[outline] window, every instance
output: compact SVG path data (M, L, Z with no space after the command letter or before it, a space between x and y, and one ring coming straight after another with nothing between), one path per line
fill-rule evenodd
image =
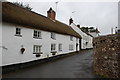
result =
M33 53L41 53L41 50L42 46L40 45L34 45L33 48Z
M34 29L34 33L33 37L36 38L41 38L41 31L35 30Z
M70 36L70 40L73 41L73 36Z
M52 39L56 39L55 33L51 33L51 37Z
M62 51L62 44L59 44L59 51Z
M73 50L73 45L69 45L69 50Z
M56 44L51 44L51 52L55 51L56 49Z
M21 32L21 28L16 28L16 32L15 36L19 36L22 37Z

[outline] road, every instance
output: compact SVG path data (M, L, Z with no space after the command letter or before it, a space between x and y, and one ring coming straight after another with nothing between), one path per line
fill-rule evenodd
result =
M3 75L3 78L94 78L98 77L94 74L92 67L92 63L93 61L92 59L93 55L93 51L91 50L83 50L85 51L81 51L80 53L72 55L72 56L65 57L54 61L52 61L42 64L32 67L27 68L20 70L19 70L15 72L8 73Z

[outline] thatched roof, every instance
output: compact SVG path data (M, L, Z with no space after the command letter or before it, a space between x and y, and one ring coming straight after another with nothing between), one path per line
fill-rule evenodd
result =
M25 27L33 28L34 29L38 29L46 31L59 33L62 34L70 35L80 38L82 37L69 26L63 23L56 20L54 21L50 19L49 18L39 14L32 11L30 11L26 9L15 5L9 2L5 2L3 3L2 4L2 11L3 21L7 22L21 25Z

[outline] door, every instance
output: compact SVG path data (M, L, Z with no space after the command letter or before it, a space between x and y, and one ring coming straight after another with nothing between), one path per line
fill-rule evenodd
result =
M78 43L76 43L76 52L78 52Z
M83 49L81 47L81 45L82 41L80 37L79 40L79 50Z

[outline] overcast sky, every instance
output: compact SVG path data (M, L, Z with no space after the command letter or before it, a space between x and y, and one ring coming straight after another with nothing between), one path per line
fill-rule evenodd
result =
M67 24L69 23L68 21L70 18L71 16L73 19L75 24L80 24L82 26L94 26L98 28L100 30L101 34L101 35L110 34L111 32L111 27L115 27L118 26L118 1L120 0L76 0L78 1L72 0L45 0L41 2L39 1L41 0L32 1L34 0L27 0L27 2L24 0L9 0L7 1L12 1L17 2L15 1L26 3L24 4L28 4L33 8L33 12L34 11L45 16L47 15L47 9L48 11L51 6L56 12L56 6L55 2L58 1L59 1L58 5L57 6L57 14L56 19L62 22Z

